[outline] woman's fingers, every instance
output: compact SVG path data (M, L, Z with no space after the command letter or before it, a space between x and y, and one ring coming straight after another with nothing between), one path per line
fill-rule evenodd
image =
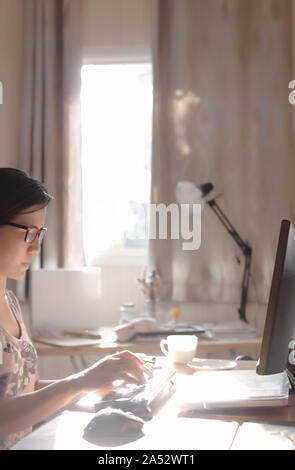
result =
M121 363L125 365L125 369L128 370L128 369L137 377L138 377L141 382L141 383L145 383L146 379L145 374L150 378L153 374L153 370L151 366L145 363L138 358L134 361L134 355L126 354L124 351L124 354L120 354L115 355L118 360Z
M120 352L113 355L112 357L122 358L123 359L129 361L130 365L133 369L133 370L144 371L150 378L153 374L153 370L151 366L147 364L141 359L136 355L127 350ZM135 369L136 365L138 367Z
M128 359L117 359L120 360L119 369L119 373L124 372L122 373L127 373L134 377L138 381L136 382L142 384L146 383L146 378L144 374L143 369L138 365L134 363Z
M130 351L128 350L124 350L120 352L118 352L112 355L112 357L121 357L126 359L130 359L137 363L138 365L142 365L143 363L142 359L141 359L136 355Z
M139 385L139 381L139 380L128 372L123 371L118 374L118 379L121 379L125 381L126 382L134 384ZM141 382L140 382L141 385L143 383Z
M130 383L141 384L145 384L148 378L153 375L153 371L151 367L134 354L129 351L124 351L108 356L107 356L91 366L81 374L85 381L85 385L86 389L99 388L105 388L114 387L113 383L118 380L123 380Z
M146 374L150 376L149 377L153 376L154 371L152 367L150 365L146 364L144 364L144 368L143 369Z

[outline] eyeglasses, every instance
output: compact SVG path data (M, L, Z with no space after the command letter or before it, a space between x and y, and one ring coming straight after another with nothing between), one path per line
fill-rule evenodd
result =
M26 230L26 234L24 240L24 241L28 243L33 243L35 240L37 236L38 238L39 244L41 244L43 240L47 230L47 228L43 227L39 229L38 229L34 227L27 226L14 223L7 223L4 225L8 225L12 226Z

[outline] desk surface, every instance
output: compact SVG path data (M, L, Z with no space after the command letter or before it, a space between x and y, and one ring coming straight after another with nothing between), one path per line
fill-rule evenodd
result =
M287 407L250 410L239 415L238 411L220 414L204 413L194 414L194 417L180 416L177 409L173 404L173 400L169 399L151 420L145 422L142 435L136 439L130 438L108 445L106 443L93 445L83 438L83 429L92 418L94 413L82 411L72 411L68 409L63 411L18 442L11 448L16 450L27 449L67 449L86 450L90 449L101 450L138 450L179 449L186 450L248 448L273 449L289 449L294 447L290 439L281 436L282 431L293 437L295 433L295 407ZM186 366L177 366L176 380L181 380L183 375L207 372L198 372ZM240 369L254 369L256 361L240 361L236 367Z
M114 333L109 328L102 331L103 338L98 340L96 344L76 346L58 346L53 344L47 345L34 340L34 344L39 356L60 356L83 355L102 355L111 354L117 351L128 349L136 353L143 353L149 355L161 355L162 353L159 346L160 338L156 337L141 338L137 340L121 343L116 341ZM202 357L208 353L216 354L228 350L242 354L251 354L256 355L259 353L261 345L261 337L245 338L229 337L231 338L213 339L207 339L199 338L197 353Z

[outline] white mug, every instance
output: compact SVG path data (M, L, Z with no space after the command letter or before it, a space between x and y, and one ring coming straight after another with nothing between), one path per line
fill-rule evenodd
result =
M164 355L166 355L171 362L180 363L185 364L192 360L195 356L198 341L198 337L194 335L171 335L164 339L160 340L160 348ZM165 349L167 345L168 349Z

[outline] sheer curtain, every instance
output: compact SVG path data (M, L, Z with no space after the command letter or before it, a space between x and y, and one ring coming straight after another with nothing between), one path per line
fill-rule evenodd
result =
M23 80L21 130L21 142L19 167L34 177L44 182L48 190L55 198L48 207L46 222L48 233L42 247L41 256L35 260L34 268L50 268L80 266L84 264L82 237L82 200L80 144L80 69L82 60L81 47L81 7L80 0L26 0L24 10L23 67ZM24 282L20 282L17 287L20 297L24 296Z
M154 65L154 114L152 180L151 203L175 203L175 186L178 180L188 180L198 183L213 182L217 193L222 193L218 202L240 234L253 248L252 274L249 295L252 301L265 302L268 295L280 222L280 218L287 217L295 221L295 184L294 133L292 127L292 107L288 101L288 84L292 77L291 1L266 0L259 2L252 0L158 0L155 4ZM236 256L243 258L238 248L208 205L202 213L202 237L200 250L184 252L181 240L150 240L150 264L158 268L162 281L161 298L183 301L211 300L232 303L239 303L243 264L237 264Z

